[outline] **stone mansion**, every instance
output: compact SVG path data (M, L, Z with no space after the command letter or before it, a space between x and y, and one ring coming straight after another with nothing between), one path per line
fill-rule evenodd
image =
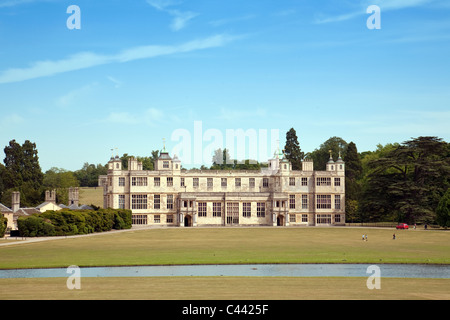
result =
M313 171L313 161L302 161L302 170L293 170L289 161L278 151L268 163L268 167L260 170L189 170L181 169L181 162L176 156L170 157L168 152L162 150L154 165L155 170L143 170L142 164L133 158L128 159L128 170L123 170L121 161L118 156L112 157L108 163L108 174L99 177L99 185L104 187L104 207L132 209L132 225L146 225L184 227L209 226L332 226L345 224L345 165L341 158L334 162L331 156L324 171Z

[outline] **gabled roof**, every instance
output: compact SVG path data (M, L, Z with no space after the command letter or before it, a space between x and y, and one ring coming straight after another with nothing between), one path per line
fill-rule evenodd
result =
M0 212L3 213L12 213L13 211L11 209L0 203Z

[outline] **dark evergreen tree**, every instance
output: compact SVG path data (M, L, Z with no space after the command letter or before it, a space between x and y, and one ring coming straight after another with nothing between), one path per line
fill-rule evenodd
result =
M21 192L21 204L24 206L30 206L38 204L42 199L41 187L43 182L43 175L39 163L38 152L36 148L36 144L27 140L21 145L14 140L10 140L9 145L4 148L5 156L4 162L5 166L3 172L3 182L5 190L8 189L14 189ZM11 199L5 199L5 193L2 199L4 202L9 203Z
M301 163L304 157L304 152L301 151L296 132L292 127L286 134L286 142L284 150L287 159L291 162L293 171L294 170L300 170L302 169L302 165Z
M370 162L371 171L362 198L362 211L369 215L373 219L392 215L399 221L404 221L408 223L423 222L432 222L436 217L435 212L438 202L449 186L450 181L450 161L448 155L448 144L437 137L420 137L406 142L389 152L386 156Z

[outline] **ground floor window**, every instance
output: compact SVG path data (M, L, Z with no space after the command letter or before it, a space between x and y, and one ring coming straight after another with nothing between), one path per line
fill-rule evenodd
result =
M307 223L308 221L308 215L306 214L302 214L302 221L303 223Z
M257 203L257 217L265 217L265 203L263 202L261 203Z
M296 214L290 214L289 217L289 221L292 222L296 222Z
M251 203L243 203L243 217L251 217Z
M227 224L239 224L239 203L227 203Z
M335 217L335 221L336 223L340 223L341 221L341 215L340 214L336 214Z
M132 214L132 224L142 225L146 225L147 223L147 215Z
M171 214L169 215L167 215L166 220L167 223L173 223L173 215Z
M213 205L213 217L221 217L221 213L222 209L221 204L219 201L218 203L214 202Z
M317 224L331 224L331 214L318 214L317 217Z
M198 216L201 217L206 217L207 215L207 206L206 202L202 202L198 203Z

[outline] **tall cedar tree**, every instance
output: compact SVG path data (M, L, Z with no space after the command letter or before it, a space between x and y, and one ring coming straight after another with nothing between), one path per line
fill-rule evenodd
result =
M357 194L359 189L358 184L358 180L360 179L362 172L362 166L360 158L358 154L357 148L354 142L350 142L347 147L346 153L344 158L345 164L345 180L346 200L357 200L358 198Z
M287 159L291 162L293 171L294 170L300 170L302 169L302 165L301 163L304 157L304 152L301 151L296 133L296 132L292 127L286 134L286 143L284 151L285 154Z
M7 145L4 149L5 157L4 161L5 165L3 176L4 189L13 189L21 191L21 203L26 206L34 205L38 203L41 199L40 189L43 182L43 175L39 163L38 152L36 148L36 144L26 140L22 145L18 144L15 140L11 140L8 147ZM6 199L7 204L11 199Z
M384 157L370 162L369 166L373 169L362 197L362 210L368 214L371 219L383 219L390 215L395 214L398 221L410 223L421 222L432 222L436 218L435 211L440 200L450 184L450 161L448 155L449 145L437 137L420 137L405 142Z

